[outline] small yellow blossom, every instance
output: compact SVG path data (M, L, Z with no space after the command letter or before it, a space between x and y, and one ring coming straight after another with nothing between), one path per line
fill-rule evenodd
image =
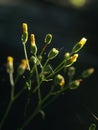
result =
M21 61L20 68L24 70L27 68L27 60L24 59Z
M8 73L12 73L14 71L13 66L13 59L14 61L13 57L9 56L7 58L7 71Z
M60 85L61 87L64 86L65 82L65 81L64 77L60 74L59 74L55 76L55 80L54 80L56 85Z
M78 58L78 54L73 54L75 55L71 56L70 60L72 63L76 62L77 58Z
M23 23L22 25L23 29L23 33L27 33L28 32L28 28L27 23Z
M82 72L82 76L83 78L87 78L88 77L94 73L94 68L90 68L88 69L87 69Z
M22 75L25 71L27 68L27 64L28 66L27 61L28 60L24 59L20 61L22 62L21 63L18 68L18 75Z
M59 84L61 87L64 86L65 82L64 78L62 78L61 82Z
M78 54L75 54L72 56L67 60L66 59L65 66L67 67L71 66L75 61L76 63L77 57L78 59Z
M8 63L11 67L13 64L13 57L9 56L7 58L7 65Z
M76 53L80 50L82 49L85 44L87 40L87 39L83 37L79 42L75 44L72 50L72 54L75 53Z
M31 34L31 46L35 45L35 38L34 34Z
M37 47L35 43L35 38L34 34L31 34L31 53L34 55L36 55L37 51Z
M81 47L84 46L87 40L87 39L83 37L79 42L80 45L81 43Z

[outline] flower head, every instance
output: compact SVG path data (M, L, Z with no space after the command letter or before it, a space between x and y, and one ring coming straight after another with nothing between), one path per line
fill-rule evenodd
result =
M56 85L64 86L65 82L65 81L64 77L60 74L59 74L55 76L55 80L54 80Z
M25 59L21 60L21 63L18 68L18 74L21 75L22 75L27 68L28 64L27 65L27 61L28 60Z
M73 63L77 61L78 55L79 54L75 54L72 56L65 62L65 66L68 67L72 65Z
M78 43L76 43L72 50L72 53L76 53L81 49L82 49L85 44L87 40L87 39L83 37Z
M94 68L90 68L88 69L87 69L82 72L82 76L83 78L87 78L88 77L94 73Z
M34 34L31 34L31 46L34 46L35 44L35 38Z
M51 60L55 58L59 53L59 52L56 48L52 48L48 54L48 59Z
M23 33L27 33L28 32L28 28L27 23L22 23Z
M22 24L23 32L21 39L23 44L25 44L27 42L28 38L28 28L27 23L24 23Z
M71 56L70 60L72 63L76 62L77 58L78 58L78 54L73 54L75 55Z
M35 55L36 55L37 51L37 47L35 43L35 38L34 34L31 34L31 53Z
M7 58L7 72L9 73L14 71L13 66L13 59L14 61L13 57L9 56Z

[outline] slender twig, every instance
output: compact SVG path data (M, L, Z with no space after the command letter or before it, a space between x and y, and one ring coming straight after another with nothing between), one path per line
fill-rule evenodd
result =
M24 128L29 124L32 119L33 121L33 118L37 115L40 110L40 105L38 104L35 109L34 111L28 118L22 125L19 129L20 130Z
M0 130L1 130L1 129L3 126L6 119L11 108L14 101L14 85L13 72L9 72L9 77L11 86L11 90L10 101L6 110L2 119L0 123Z
M23 44L24 51L25 57L27 61L27 66L28 66L27 68L30 72L30 67L28 58L26 48L25 44Z
M38 91L38 95L39 105L41 101L41 96L40 87L39 74L38 73L37 64L35 62L35 69L36 73L37 85L39 86Z
M0 130L1 130L7 117L10 110L12 106L13 101L11 100L9 103L5 113L4 114L4 115L0 123Z

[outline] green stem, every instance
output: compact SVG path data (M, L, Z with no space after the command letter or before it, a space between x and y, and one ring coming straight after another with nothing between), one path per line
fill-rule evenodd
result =
M61 63L59 67L57 67L56 69L54 69L54 73L52 73L47 76L47 79L58 73L60 71L65 67L65 64L62 62L62 64ZM64 65L62 65L63 63ZM61 65L62 65L62 66ZM59 68L60 67L60 68Z
M14 100L16 100L23 92L26 88L26 86L25 86L18 92L17 93L14 97Z
M38 104L34 111L30 116L23 124L19 129L22 129L26 127L31 121L38 113L40 109L40 108L39 104Z
M13 73L9 73L10 82L11 86L11 100L15 99L14 98L14 85L15 85L13 77Z
M55 86L53 85L50 90L48 94L43 98L42 103L42 104L46 102L46 100L48 100L51 95L53 90Z
M45 44L40 54L40 56L42 56L46 49L48 44Z
M26 48L25 44L23 44L24 51L25 57L27 61L27 66L29 67L27 67L30 72L30 67L28 58Z
M11 92L10 101L6 110L2 119L0 123L0 130L1 130L1 129L3 126L6 119L11 108L12 104L14 101L14 86L13 73L11 73L13 72L9 73L10 82L11 86Z
M41 97L40 88L40 84L38 71L36 63L35 64L35 69L36 73L37 85L39 86L38 89L38 95L39 105L41 101Z
M9 103L5 113L4 114L4 115L0 123L0 130L1 130L7 117L12 105L13 101L11 100Z
M47 106L53 102L55 101L53 100L56 100L59 95L63 92L68 89L68 86L66 86L66 87L62 89L55 92L50 91L52 92L49 94L49 96L46 96L43 101L43 103L49 98L50 94L52 96L53 94L53 97L43 105L43 108L47 107Z

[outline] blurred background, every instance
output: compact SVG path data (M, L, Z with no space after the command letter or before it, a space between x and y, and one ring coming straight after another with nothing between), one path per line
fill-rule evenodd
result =
M2 115L1 108L5 106L6 102L1 101L4 99L7 100L7 95L5 98L5 93L8 94L7 84L4 82L6 78L8 81L8 76L5 71L6 58L9 54L14 57L16 62L19 62L24 56L23 49L21 44L22 24L24 22L28 23L29 29L29 33L34 33L36 38L36 42L40 48L41 47L45 37L46 33L51 33L53 36L53 41L51 46L58 48L61 52L61 56L67 51L71 51L71 49L75 43L81 39L82 37L86 37L88 40L86 45L79 54L78 64L76 66L79 73L83 69L90 67L95 67L95 72L89 79L85 80L82 84L80 88L74 91L68 91L63 95L62 95L53 103L45 110L46 114L46 120L41 120L40 116L36 117L34 121L30 125L27 129L54 130L52 129L60 130L64 129L65 130L88 130L90 123L94 123L98 124L98 121L90 114L93 113L98 117L98 90L97 81L98 73L97 75L98 69L98 11L98 0L0 0L0 74L1 89L0 102L1 100L0 107L0 115ZM9 128L14 130L15 126L19 119L17 116L18 114L16 108L13 108L12 118L8 122L5 127L5 129ZM13 117L16 121L10 127L9 122L13 121ZM14 111L15 110L15 114Z

